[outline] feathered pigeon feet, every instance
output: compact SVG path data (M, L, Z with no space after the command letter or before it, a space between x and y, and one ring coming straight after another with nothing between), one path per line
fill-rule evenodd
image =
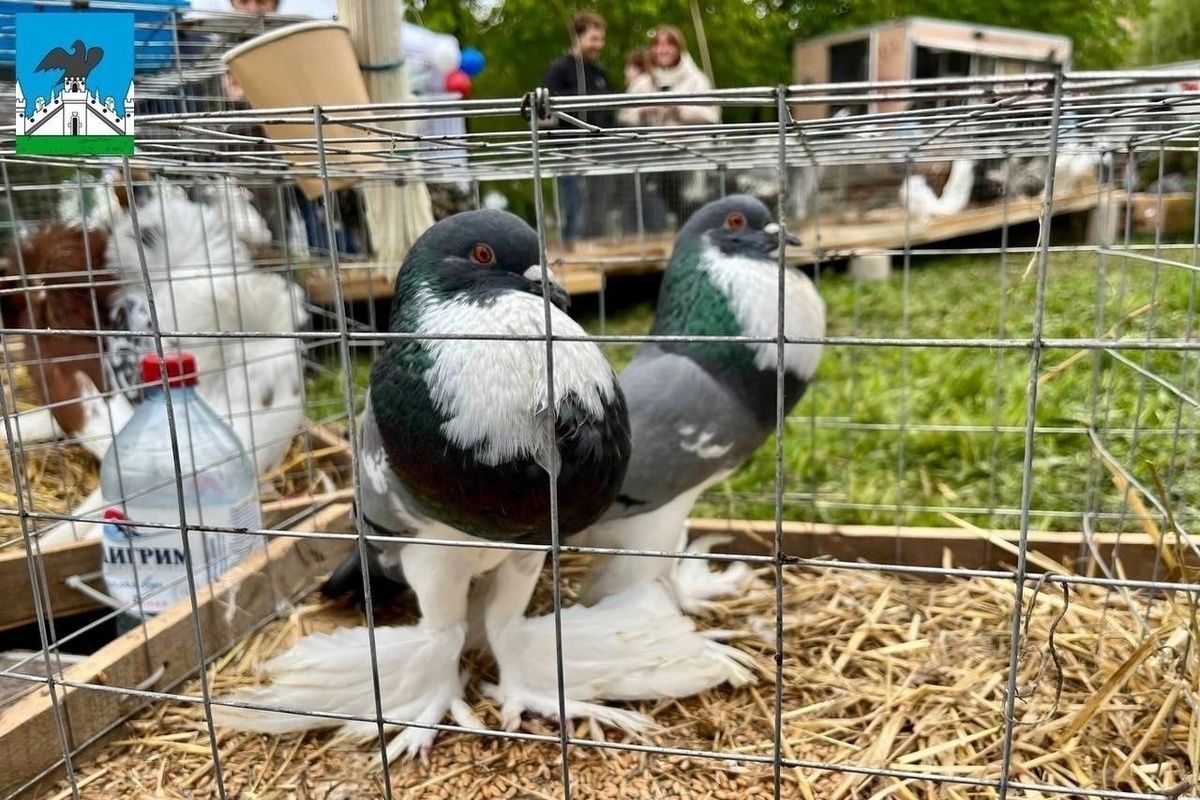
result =
M674 595L681 610L687 614L699 616L712 612L719 605L711 601L718 599L739 597L748 592L758 581L749 565L743 562L729 562L725 568L719 571L710 570L707 559L680 558L669 572ZM729 542L733 537L723 534L711 534L699 537L685 549L687 534L685 529L678 549L690 553L710 553L713 546Z
M514 731L518 729L525 714L530 713L544 717L554 722L560 722L557 692L552 691L548 693L513 684L520 682L502 680L500 685L485 682L481 686L482 694L501 706L501 726L506 731ZM602 726L617 728L631 735L639 737L660 727L648 716L639 712L625 710L589 702L568 699L565 703L568 731L573 733L572 720L582 718L589 720L589 730L594 734Z
M567 719L586 718L595 736L602 725L617 728L637 737L660 728L651 718L639 712L600 705L604 701L657 700L690 696L727 682L737 687L755 681L752 657L716 640L731 635L725 631L697 632L694 621L680 612L670 581L662 578L633 585L590 606L577 604L561 611L564 710ZM558 682L554 614L550 613L539 617L519 619L489 639L500 670L500 685L484 684L483 693L501 705L502 727L515 731L526 711L559 721Z
M260 668L272 681L269 685L247 689L222 699L300 710L296 713L213 706L215 725L248 732L279 734L338 727L338 738L359 743L377 739L380 727L374 722L347 722L302 715L303 711L377 716L367 627L354 627L310 635ZM465 626L435 629L425 623L412 626L375 628L382 715L386 718L408 720L423 725L437 725L449 713L462 728L487 729L464 701L463 680L457 667L465 635ZM434 728L406 726L387 745L386 751L389 762L403 755L409 758L419 755L425 762L438 732ZM384 731L393 731L401 726L387 725Z

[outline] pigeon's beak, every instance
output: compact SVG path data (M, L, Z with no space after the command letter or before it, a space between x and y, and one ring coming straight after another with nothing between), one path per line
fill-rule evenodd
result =
M780 229L779 223L772 222L763 227L764 232L773 237L777 237ZM801 238L789 233L785 237L786 244L797 246L802 245Z
M547 266L543 277L542 265L536 264L529 267L524 273L524 277L534 285L538 293L549 297L550 302L564 312L568 310L570 303L570 297L566 290Z

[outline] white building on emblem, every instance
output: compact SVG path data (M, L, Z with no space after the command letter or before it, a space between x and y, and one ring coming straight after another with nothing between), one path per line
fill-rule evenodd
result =
M45 135L60 136L131 136L134 104L134 89L131 81L127 91L122 114L118 114L113 97L101 98L99 93L88 94L85 79L65 76L63 80L63 89L47 98L36 97L34 113L27 115L25 98L19 81L16 86L16 135L37 136Z

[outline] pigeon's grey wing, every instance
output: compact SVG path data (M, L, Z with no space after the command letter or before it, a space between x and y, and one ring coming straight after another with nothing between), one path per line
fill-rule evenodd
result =
M632 455L622 490L603 519L612 519L649 512L667 503L688 490L712 481L740 465L761 443L764 437L750 410L730 391L691 359L665 351L650 342L644 346L619 378L628 407L633 439Z
M411 497L390 467L368 395L359 429L359 445L356 472L361 485L359 506L355 508L355 520L361 510L364 534L379 536L414 536L422 517ZM368 540L368 569L371 576L384 578L402 586L406 584L400 564L400 552L403 545ZM362 584L357 548L336 570L327 582L330 592L344 594L343 589L354 588L361 594Z

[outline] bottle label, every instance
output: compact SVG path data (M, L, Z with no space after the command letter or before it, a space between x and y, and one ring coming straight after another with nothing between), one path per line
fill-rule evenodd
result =
M189 595L187 577L188 557L179 528L178 507L148 507L127 503L124 513L118 506L107 509L104 514L102 546L102 574L110 596L123 603L135 603L129 612L136 616L157 614ZM192 570L198 590L237 564L265 543L258 533L239 533L188 531ZM203 510L203 525L257 530L262 527L261 508L257 494L253 493L237 503L230 505L206 505ZM188 508L188 522L202 524L194 508ZM174 527L135 525L133 521ZM136 604L140 596L140 610Z

